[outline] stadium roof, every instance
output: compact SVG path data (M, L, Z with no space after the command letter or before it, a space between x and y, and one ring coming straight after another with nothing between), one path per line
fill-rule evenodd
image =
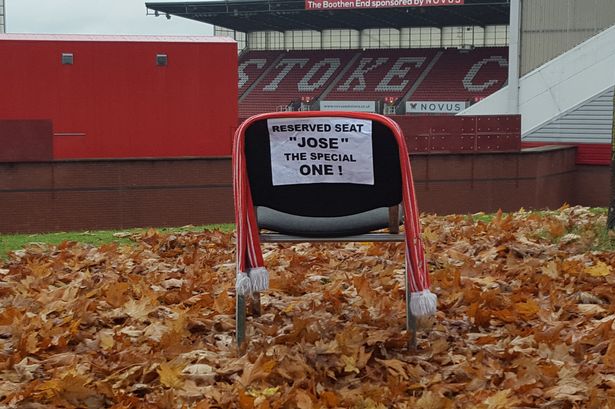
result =
M383 8L375 9L311 10L305 10L304 0L225 0L221 1L166 2L146 3L146 7L157 15L178 16L242 32L301 30L350 29L362 30L367 28L390 27L435 27L473 25L479 26L509 24L509 0L466 0L464 5L429 7Z

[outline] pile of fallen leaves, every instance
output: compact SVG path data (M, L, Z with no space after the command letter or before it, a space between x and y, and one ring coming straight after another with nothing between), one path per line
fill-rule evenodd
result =
M248 319L249 346L239 354L234 342L234 236L217 231L164 235L152 230L135 238L133 246L104 245L99 248L68 241L56 247L32 244L0 263L0 407L155 408L404 408L615 408L615 273L615 252L595 251L606 217L579 206L542 213L519 212L485 221L469 216L424 216L422 220L435 293L439 296L438 316L420 324L418 350L407 349L409 334L405 331L403 257L402 243L264 245L265 261L271 272L271 290L262 296L262 316Z

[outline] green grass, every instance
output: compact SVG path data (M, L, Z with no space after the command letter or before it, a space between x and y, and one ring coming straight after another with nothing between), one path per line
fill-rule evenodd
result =
M496 214L494 214L479 212L480 213L475 213L467 216L474 222L476 222L480 221L485 223L489 223L494 219L495 215Z
M607 229L606 225L597 225L594 229L596 236L594 241L594 245L592 250L599 251L615 251L615 232L611 231ZM590 208L590 212L600 216L608 216L608 208Z
M539 229L533 232L532 237L546 241L551 240L556 243L565 235L570 233L586 237L589 241L588 246L588 250L593 251L597 251L610 252L615 251L615 232L609 232L605 225L599 224L595 224L588 230L575 227L568 231L564 232L561 237L552 237L550 232L546 229ZM488 213L480 212L468 215L469 220L476 222L491 223L494 219L497 213ZM557 214L559 210L534 210L527 212L528 215L535 214L545 216ZM608 212L608 208L595 207L597 208L590 208L589 212L596 216L606 216ZM502 213L503 218L507 217L509 213Z
M78 232L66 232L31 234L0 234L0 258L6 258L9 252L23 248L23 246L29 243L43 243L56 245L66 241L74 241L99 246L106 243L130 244L131 241L129 237L131 234L144 232L148 230L147 228L135 228L133 229L92 231ZM167 227L156 228L156 230L165 233L197 231L218 229L224 231L230 231L234 229L234 224L215 224L211 225L199 226Z
M615 251L615 237L613 237L613 233L608 231L608 230L606 226L595 229L596 235L594 240L593 245L591 250L595 251L599 251L610 252Z
M57 245L65 241L74 241L99 246L106 243L131 244L130 235L136 233L144 232L148 228L137 228L133 229L91 231L79 232L67 232L32 234L0 234L0 259L4 259L10 251L18 250L28 243L38 242ZM615 251L615 236L607 231L606 226L595 226L594 231L595 237L593 243L592 250L607 251ZM228 232L234 229L234 224L213 224L215 225L172 227L164 227L156 228L159 232L166 233L197 231L201 231L205 229L218 229ZM480 221L488 224L494 219L495 213L480 213L468 215L474 222ZM591 208L591 212L598 215L606 215L608 209L602 208ZM534 211L542 215L557 211ZM537 235L548 233L544 232L536 232ZM573 231L568 233L577 233Z

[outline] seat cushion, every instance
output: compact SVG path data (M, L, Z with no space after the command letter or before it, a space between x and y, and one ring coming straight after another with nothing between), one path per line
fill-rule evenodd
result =
M383 207L352 215L336 217L310 217L294 215L272 209L267 207L259 206L257 210L258 227L265 229L289 235L312 237L338 237L358 234L362 234L379 229L387 228L389 224L389 207ZM400 210L400 224L402 219Z

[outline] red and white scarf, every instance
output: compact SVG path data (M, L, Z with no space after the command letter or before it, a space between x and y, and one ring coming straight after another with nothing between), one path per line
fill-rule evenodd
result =
M260 243L256 215L254 209L247 172L244 150L245 144L245 130L256 121L274 117L296 116L296 114L282 114L278 113L257 115L247 120L240 126L235 135L233 150L233 185L235 208L236 234L236 261L237 265L236 290L238 295L246 295L267 290L269 286L269 276L264 264ZM402 132L397 123L385 117L373 114L338 112L327 112L325 116L320 112L300 112L302 117L308 116L349 117L378 121L392 129L398 143L402 177L402 198L404 214L405 240L405 264L410 296L410 308L413 316L423 316L436 314L437 296L430 291L430 280L426 263L414 187L408 152Z

